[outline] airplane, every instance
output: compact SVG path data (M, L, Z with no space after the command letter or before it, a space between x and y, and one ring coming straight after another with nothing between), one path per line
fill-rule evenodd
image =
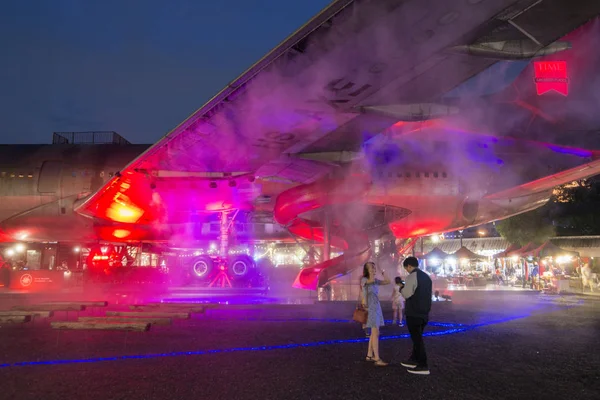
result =
M467 0L463 1L338 0L333 2L155 144L146 149L132 147L133 159L98 188L100 168L67 189L69 168L59 168L53 155L45 157L56 180L44 183L44 163L38 176L38 191L21 209L14 206L0 225L5 235L13 240L59 240L73 233L108 242L164 242L182 247L190 242L189 230L196 216L214 212L221 216L221 258L196 257L187 265L199 279L218 266L243 275L252 265L236 270L240 260L227 260L227 228L238 209L250 213L268 212L293 235L325 243L324 262L301 269L293 287L314 290L358 267L372 255L368 239L387 231L399 238L411 239L485 223L538 208L548 201L555 186L600 173L599 152L510 134L510 125L495 133L496 124L486 124L485 116L503 120L497 101L502 94L473 99L463 95L451 100L444 97L501 62L569 55L571 44L560 39L600 15L600 4L574 4L568 1ZM39 182L59 189L45 198L39 190ZM344 250L344 255L328 260L331 246ZM562 107L569 98L560 98L552 107Z

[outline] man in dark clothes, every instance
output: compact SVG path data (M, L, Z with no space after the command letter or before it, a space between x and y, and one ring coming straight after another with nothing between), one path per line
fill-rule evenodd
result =
M427 362L427 358L423 338L423 331L429 320L429 313L431 309L432 297L432 282L429 276L418 268L418 260L414 257L409 257L404 260L403 265L405 269L409 274L406 279L404 285L401 285L401 294L406 299L405 308L406 323L413 343L413 349L410 359L400 364L407 368L409 373L424 375L429 375L430 373Z

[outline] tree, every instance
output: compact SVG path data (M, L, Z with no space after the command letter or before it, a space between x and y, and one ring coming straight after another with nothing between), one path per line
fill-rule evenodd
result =
M589 179L582 180L574 181L567 184L556 187L553 191L553 196L552 201L555 203L573 203L587 200L593 192L592 190L593 181Z
M557 228L557 233L561 235L585 235L600 234L600 217L597 211L600 206L600 181L595 177L589 179L573 182L559 187L555 189L553 194L551 214Z
M545 206L532 211L514 216L496 223L496 228L500 235L506 239L511 243L517 244L522 246L532 242L541 244L550 238L555 236L555 229L548 217L548 210Z

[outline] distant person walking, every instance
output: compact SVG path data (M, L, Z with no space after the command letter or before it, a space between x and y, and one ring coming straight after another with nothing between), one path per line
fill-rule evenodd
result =
M379 350L379 328L385 324L381 307L378 295L380 285L387 285L391 282L385 275L384 271L382 271L382 279L376 279L376 268L374 262L366 262L363 268L363 276L361 279L362 302L364 307L368 310L368 314L366 326L371 329L366 360L374 362L376 366L385 366L388 364L380 359Z
M594 292L593 285L594 285L593 278L593 274L591 269L589 265L589 263L585 263L581 269L582 285L582 291L585 291L585 286L589 286L591 292Z
M424 272L419 269L418 260L414 257L407 257L403 263L403 268L409 273L405 280L405 284L400 286L400 292L406 300L405 307L406 322L413 344L412 354L408 360L400 364L408 369L408 372L413 374L430 375L423 338L423 332L428 322L431 308L432 298L432 282L429 276Z

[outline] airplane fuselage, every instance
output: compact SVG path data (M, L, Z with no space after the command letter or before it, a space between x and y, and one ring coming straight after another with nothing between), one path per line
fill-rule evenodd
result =
M510 138L499 138L481 134L439 128L405 132L392 130L388 136L383 135L375 142L366 146L363 167L370 176L372 183L369 191L360 199L364 204L388 208L385 222L396 237L407 238L457 230L501 219L542 206L551 198L552 188L523 196L504 199L487 199L488 195L521 185L591 161L592 153L569 151L548 144ZM353 206L346 212L341 214L340 220L350 221L351 225L373 226L372 220L365 223L365 217L372 218L374 214L366 210L362 211Z
M135 157L144 151L150 145L126 145L104 144L85 145L54 144L50 145L0 145L0 219L5 241L14 240L44 240L53 241L62 239L62 237L89 236L88 232L76 232L73 227L82 227L91 222L73 213L73 205L79 200L101 188L103 184Z
M391 133L365 145L361 167L372 182L368 192L355 200L380 209L390 205L394 212L388 213L384 224L398 237L413 237L459 229L503 218L541 206L551 197L551 190L515 199L490 201L484 196L585 163L585 155L565 154L542 144L443 129L434 129L404 133L392 129ZM146 145L0 145L0 225L7 241L23 240L40 241L118 240L123 238L106 236L98 237L97 223L109 225L114 222L96 218L87 218L74 211L74 207L100 188L130 161L146 149ZM223 208L244 208L272 212L277 194L295 185L269 182L259 178L254 182L240 179L236 187L230 187L226 181L219 181L216 188L210 188L207 180L187 180L174 183L166 180L152 182L165 204L167 218L162 222L172 226L171 233L177 231L179 240L188 227L196 223L192 214L219 211ZM343 217L349 222L359 214L355 209ZM364 214L359 224L376 217L372 214ZM139 238L146 240L157 239L146 233ZM161 240L170 239L163 230Z

